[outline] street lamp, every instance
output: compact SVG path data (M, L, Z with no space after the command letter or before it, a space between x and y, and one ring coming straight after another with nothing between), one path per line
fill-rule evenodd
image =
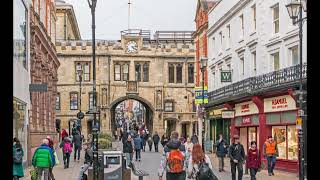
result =
M299 32L300 62L300 72L299 95L299 100L298 98L299 106L299 115L302 120L302 131L301 128L298 132L299 136L299 144L300 146L299 151L300 159L299 157L300 164L299 169L299 180L303 180L305 176L307 162L305 158L306 153L307 145L305 137L306 129L306 122L305 122L307 119L304 113L305 108L303 104L304 104L303 95L304 94L303 90L302 75L303 71L302 58L302 36L303 28L302 30L304 20L306 20L306 17L302 18L303 9L306 13L306 5L307 1L305 0L291 0L286 6L286 7L288 11L289 15L293 22L293 25L296 25L298 23L299 28Z
M95 55L96 57L95 50L95 44L96 46L95 39L95 11L97 0L87 0L89 6L91 10L92 18L92 39L93 67L93 111L89 113L92 114L93 114L94 118L93 119L94 124L92 129L93 135L93 140L92 144L93 150L93 166L94 180L98 180L98 134L98 127L96 127L97 123L97 119L96 115L97 115L96 96L96 65L95 61L96 61Z
M81 93L82 87L81 89L82 85L81 82L82 84L82 80L83 70L82 69L78 69L77 71L79 80L80 91L79 89L80 93L80 104L79 109L81 113Z
M205 83L204 82L204 76L207 65L208 58L206 58L202 57L200 61L200 67L202 74L202 110L201 108L202 112L202 148L204 153L205 151L204 145L205 131L205 110L204 103L205 105L204 100L204 91L205 93L204 87Z

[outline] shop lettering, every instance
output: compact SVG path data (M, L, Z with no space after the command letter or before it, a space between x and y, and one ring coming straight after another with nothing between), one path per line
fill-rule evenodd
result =
M286 108L288 107L287 100L286 98L279 98L281 99L276 99L272 100L272 109L279 109Z
M243 104L245 105L241 105L241 113L245 113L250 111L249 108L249 104Z
M249 117L245 117L247 118L243 118L242 121L243 124L251 124L251 118Z

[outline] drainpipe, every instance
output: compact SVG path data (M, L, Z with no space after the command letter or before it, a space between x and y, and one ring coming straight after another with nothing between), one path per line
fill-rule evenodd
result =
M64 40L67 40L66 25L66 11L64 14Z

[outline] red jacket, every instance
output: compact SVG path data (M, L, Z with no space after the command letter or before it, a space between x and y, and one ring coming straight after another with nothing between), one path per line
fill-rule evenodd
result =
M68 136L68 132L67 134L66 130L62 130L61 137L62 135L62 139L63 141L64 137L67 137Z
M249 168L259 168L261 164L261 160L260 155L258 149L253 150L253 149L250 148L248 152L247 161L246 161L248 169Z

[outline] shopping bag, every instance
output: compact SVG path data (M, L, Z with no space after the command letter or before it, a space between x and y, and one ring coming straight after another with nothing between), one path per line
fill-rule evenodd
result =
M38 172L36 168L30 170L31 180L37 180L38 178Z
M56 151L54 152L55 164L55 165L59 165L60 162L59 161Z

